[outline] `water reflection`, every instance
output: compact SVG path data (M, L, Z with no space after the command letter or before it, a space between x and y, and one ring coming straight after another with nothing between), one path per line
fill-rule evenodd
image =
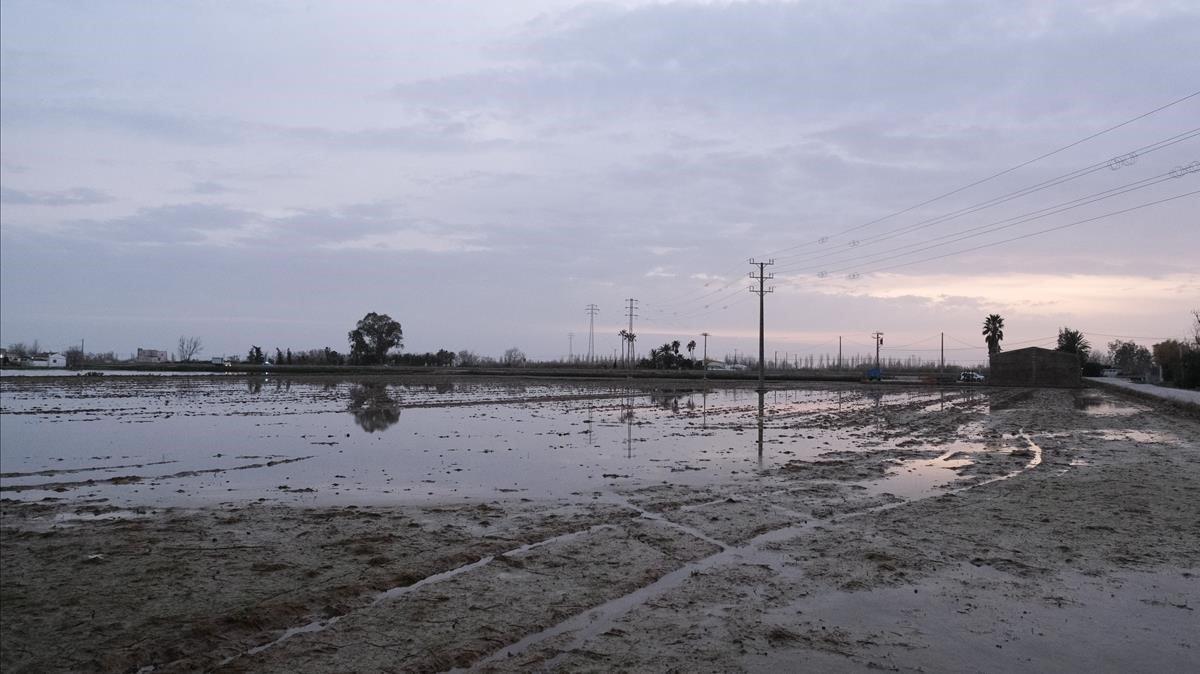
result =
M398 402L388 394L386 383L373 383L354 384L349 390L348 410L353 416L357 424L368 433L385 430L400 421L401 409Z
M635 415L633 398L627 396L623 404L620 416L620 420L625 423L627 432L625 440L626 454L626 458L632 458L632 428Z
M763 444L764 422L764 400L765 392L761 389L757 391L758 400L757 419L757 445L758 467L761 471L763 468Z

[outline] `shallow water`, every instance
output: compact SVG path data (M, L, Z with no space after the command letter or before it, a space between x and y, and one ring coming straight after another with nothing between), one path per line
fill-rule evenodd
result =
M53 380L6 380L0 383L0 493L8 498L39 499L48 496L109 498L118 503L161 505L266 500L316 504L372 501L413 502L512 496L537 499L589 495L614 488L670 484L705 484L742 479L826 452L871 444L872 413L897 404L933 413L959 401L938 391L887 391L831 386L772 390L761 398L749 388L649 388L600 383L528 383L487 380L404 380L225 376L210 378ZM949 483L962 463L923 459L897 463L891 477L871 484L871 489L916 495ZM860 414L865 425L848 431L825 422L831 415Z

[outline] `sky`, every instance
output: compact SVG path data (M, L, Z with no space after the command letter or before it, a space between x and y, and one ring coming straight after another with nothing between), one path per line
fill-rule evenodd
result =
M588 304L596 303L595 353L612 358L633 297L638 350L707 333L710 357L757 350L758 298L749 289L750 259L775 261L765 312L767 357L812 353L869 352L874 331L883 331L885 356L936 358L943 332L949 362L983 361L982 320L993 312L1005 317L1005 346L1051 345L1060 326L1082 330L1095 347L1122 336L1145 344L1189 334L1200 291L1200 84L1200 4L1193 1L1031 2L502 2L6 2L0 11L0 340L131 354L137 347L173 350L180 336L199 336L207 358L262 347L347 349L346 334L366 312L387 313L403 325L406 351L467 349L494 357L513 345L539 360L587 353Z

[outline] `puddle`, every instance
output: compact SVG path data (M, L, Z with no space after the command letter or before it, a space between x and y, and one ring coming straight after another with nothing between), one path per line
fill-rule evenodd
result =
M773 390L760 397L750 388L640 387L616 383L540 383L487 380L358 379L227 376L220 377L118 378L88 381L7 379L0 383L0 430L3 434L0 496L33 500L66 492L76 498L104 497L119 505L167 506L262 501L317 505L372 502L410 503L517 496L536 499L571 498L597 491L668 484L699 485L747 479L797 460L811 460L830 450L856 451L873 444L870 431L884 410L902 409L925 415L978 405L987 398L947 391L818 386ZM953 465L912 462L893 466L890 488L908 495L954 479ZM850 428L829 420L858 414Z
M1139 443L1151 443L1164 444L1181 442L1180 438L1172 433L1161 431L1146 431L1130 429L1095 431L1088 433L1097 439L1108 441L1129 441Z
M1090 416L1111 417L1131 416L1146 411L1146 408L1139 407L1125 402L1102 397L1090 392L1077 393L1073 400L1075 408Z

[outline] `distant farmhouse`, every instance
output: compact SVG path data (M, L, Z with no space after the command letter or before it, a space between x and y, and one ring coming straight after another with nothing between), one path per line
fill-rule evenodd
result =
M57 352L49 352L51 353L38 354L30 359L29 364L32 367L49 368L65 368L67 364L67 360L65 355Z
M164 363L169 361L169 352L160 350L137 348L136 362L141 363Z
M1081 383L1081 365L1077 354L1036 347L1029 347L993 354L990 358L990 369L989 384L999 386L1072 387L1079 387Z

